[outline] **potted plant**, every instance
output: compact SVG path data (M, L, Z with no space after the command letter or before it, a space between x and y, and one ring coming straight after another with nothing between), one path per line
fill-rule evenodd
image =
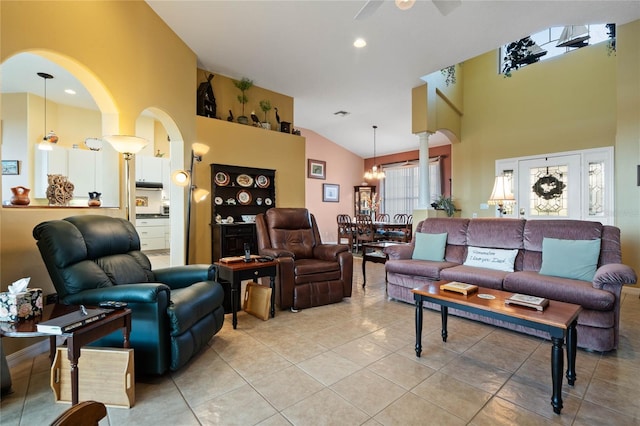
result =
M504 66L502 71L505 77L511 77L511 72L518 69L523 66L529 65L539 61L541 56L545 56L547 52L537 48L534 41L528 36L527 37L511 43L506 46L506 51L504 59L503 57Z
M267 120L267 113L272 109L271 104L269 100L261 100L259 103L260 108L263 112L265 116L264 122L261 123L262 127L269 130L271 129L271 125Z
M430 205L437 210L444 210L448 217L452 217L454 215L456 208L452 198L443 196L445 195L440 195L439 199L435 202Z
M242 115L237 118L237 122L243 124L248 124L249 120L245 115L245 104L249 101L245 93L245 92L253 86L253 81L247 78L242 78L240 81L234 80L234 84L236 88L238 88L241 92L241 94L237 96L238 101L242 104Z

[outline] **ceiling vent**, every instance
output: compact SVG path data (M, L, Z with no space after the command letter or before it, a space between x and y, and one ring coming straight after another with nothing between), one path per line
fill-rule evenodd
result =
M350 113L346 111L342 110L341 110L334 113L335 116L344 117L348 115L350 115Z

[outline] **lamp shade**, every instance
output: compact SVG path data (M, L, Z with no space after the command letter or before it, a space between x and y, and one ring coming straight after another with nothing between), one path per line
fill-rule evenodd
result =
M202 188L195 188L193 191L193 197L196 202L197 203L202 201L206 199L210 192Z
M493 190L487 204L496 205L502 205L508 203L514 202L515 200L514 194L512 193L510 183L508 179L504 175L500 175L495 177L494 185Z
M181 186L187 186L190 182L190 177L189 172L182 170L176 170L176 171L172 173L172 180L176 185Z
M104 136L103 139L111 144L115 150L121 153L130 154L135 154L142 150L149 142L145 139L140 137L135 136L121 135L112 135L108 136Z
M195 155L199 157L203 156L209 151L210 147L204 144L200 143L193 143L192 146L192 150L194 154Z

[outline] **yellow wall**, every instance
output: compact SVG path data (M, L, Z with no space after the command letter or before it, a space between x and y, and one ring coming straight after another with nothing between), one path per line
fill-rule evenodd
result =
M620 177L620 169L628 170L629 166L620 161L621 156L630 157L629 163L638 164L638 78L637 53L639 37L638 24L634 22L633 28L619 27L618 38L620 44L631 43L635 46L635 67L627 65L626 52L620 49L618 55L608 56L606 43L590 46L553 59L522 68L506 78L497 73L497 51L493 51L464 62L464 118L462 122L462 142L452 146L453 172L453 192L456 203L468 217L475 211L481 216L489 216L489 210L479 210L479 205L487 201L494 180L496 159L610 146L615 146L617 172ZM616 178L616 193L617 207L621 206L621 200L635 200L623 210L616 209L616 225L621 227L624 243L623 260L639 271L640 240L631 238L636 235L640 220L638 213L638 189L630 176L624 179ZM635 103L636 115L617 115L619 107L617 95L628 90L635 90L631 103ZM617 72L622 63L630 72L622 80ZM620 134L618 129L635 124L636 130Z
M196 186L211 190L211 180L210 163L276 169L276 207L305 207L305 139L302 137L211 118L196 116L197 141L208 145L212 148L203 158L202 162L196 166ZM211 257L211 196L206 201L196 204L191 235L194 263L211 263Z
M95 99L98 105L114 104L118 113L111 128L125 134L134 134L136 118L145 108L154 107L167 113L174 121L185 142L186 151L195 139L195 112L196 56L144 2L94 1L90 2L78 1L4 1L0 2L0 58L2 62L20 52L33 51L49 58L68 68L74 68L85 73L84 78L107 89L106 99ZM41 221L86 213L88 209L75 209L27 208L23 209L1 208L0 213L0 281L2 291L12 282L26 275L33 277L32 284L43 288L45 294L54 292L31 233L33 227ZM28 339L7 339L5 349L9 354L29 345ZM123 216L123 210L99 209L100 214Z

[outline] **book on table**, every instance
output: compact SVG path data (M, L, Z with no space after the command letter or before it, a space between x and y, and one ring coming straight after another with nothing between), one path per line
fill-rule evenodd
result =
M43 333L59 335L73 330L103 318L113 310L93 308L82 310L80 307L78 310L37 324L36 323L37 331Z
M477 291L478 287L477 285L469 284L454 281L440 285L440 290L446 290L460 293L466 295Z
M505 300L505 304L510 305L516 305L534 308L541 311L549 304L549 300L545 298L533 296L522 294L514 294Z

